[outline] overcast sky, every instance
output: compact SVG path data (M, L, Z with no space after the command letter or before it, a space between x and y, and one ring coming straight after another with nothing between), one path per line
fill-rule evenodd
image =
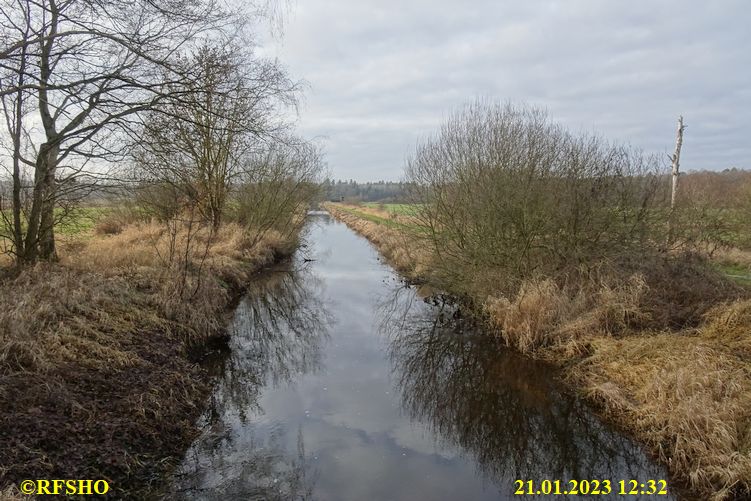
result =
M594 131L614 141L627 142L651 152L672 152L677 116L683 113L687 126L682 159L683 169L751 168L751 1L637 1L571 0L562 1L456 0L298 0L290 12L283 39L264 48L279 57L295 77L305 79L309 85L299 119L301 132L308 137L322 137L331 174L336 178L400 180L405 159L417 141L436 129L447 115L464 103L477 98L522 101L548 109L553 118L572 129Z

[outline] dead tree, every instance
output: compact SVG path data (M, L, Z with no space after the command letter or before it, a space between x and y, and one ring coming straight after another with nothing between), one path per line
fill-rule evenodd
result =
M672 157L671 167L672 173L671 205L671 211L675 209L678 188L679 172L680 155L683 139L683 133L686 127L683 122L683 117L679 115L675 151Z
M683 134L686 127L683 121L683 117L679 115L676 137L676 144L674 153L671 158L671 171L672 177L671 194L670 211L668 217L668 227L666 247L668 250L674 241L675 223L675 215L678 191L680 158L681 149L683 141Z

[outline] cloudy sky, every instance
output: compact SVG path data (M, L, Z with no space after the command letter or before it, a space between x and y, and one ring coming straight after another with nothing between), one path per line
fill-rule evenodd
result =
M332 176L360 180L401 179L404 160L418 140L434 131L449 113L465 102L478 98L521 101L547 108L554 119L575 130L595 131L611 140L631 143L651 152L666 153L673 150L677 115L683 114L688 125L682 156L683 169L751 168L751 48L751 4L743 0L694 1L680 0L625 1L585 0L547 1L471 0L298 0L290 11L283 38L266 46L264 50L279 57L296 77L306 80L309 86L300 115L300 129L305 136L322 138Z

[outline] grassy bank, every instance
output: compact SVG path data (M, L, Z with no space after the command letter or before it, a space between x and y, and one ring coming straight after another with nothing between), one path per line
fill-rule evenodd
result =
M0 433L0 492L7 496L23 479L107 479L116 498L142 499L154 491L196 435L195 423L210 388L207 375L190 357L195 348L222 337L229 305L258 270L290 253L296 248L295 235L284 237L272 230L257 239L235 223L224 224L216 234L204 228L188 234L185 228L173 229L154 223L126 224L111 235L97 234L90 227L59 245L60 263L39 264L3 281L0 291Z
M530 277L512 297L502 295L492 268L464 278L458 293L466 297L488 321L490 329L503 337L507 344L531 356L546 359L560 365L568 381L602 412L603 416L634 435L669 469L674 481L686 486L700 498L718 500L747 499L751 491L751 369L751 302L746 289L719 274L708 263L666 259L633 264L631 274L615 275L603 267L585 270L566 282ZM391 264L412 279L434 282L434 262L423 232L378 223L378 218L390 219L389 212L330 204L326 208L337 218L373 242Z

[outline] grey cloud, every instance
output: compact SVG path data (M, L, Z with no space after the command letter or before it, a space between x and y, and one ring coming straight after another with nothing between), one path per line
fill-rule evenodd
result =
M332 173L337 177L359 180L400 178L405 157L418 139L434 131L453 109L477 97L528 102L548 109L553 118L574 129L594 131L613 141L627 142L657 154L671 150L677 114L684 114L688 126L682 161L685 169L751 167L751 147L746 139L751 109L751 66L747 63L751 39L751 10L743 0L708 2L668 0L623 2L592 0L532 2L491 1L305 0L294 6L284 37L276 46L264 48L284 60L294 75L311 84L300 116L300 128L307 136L324 136Z

